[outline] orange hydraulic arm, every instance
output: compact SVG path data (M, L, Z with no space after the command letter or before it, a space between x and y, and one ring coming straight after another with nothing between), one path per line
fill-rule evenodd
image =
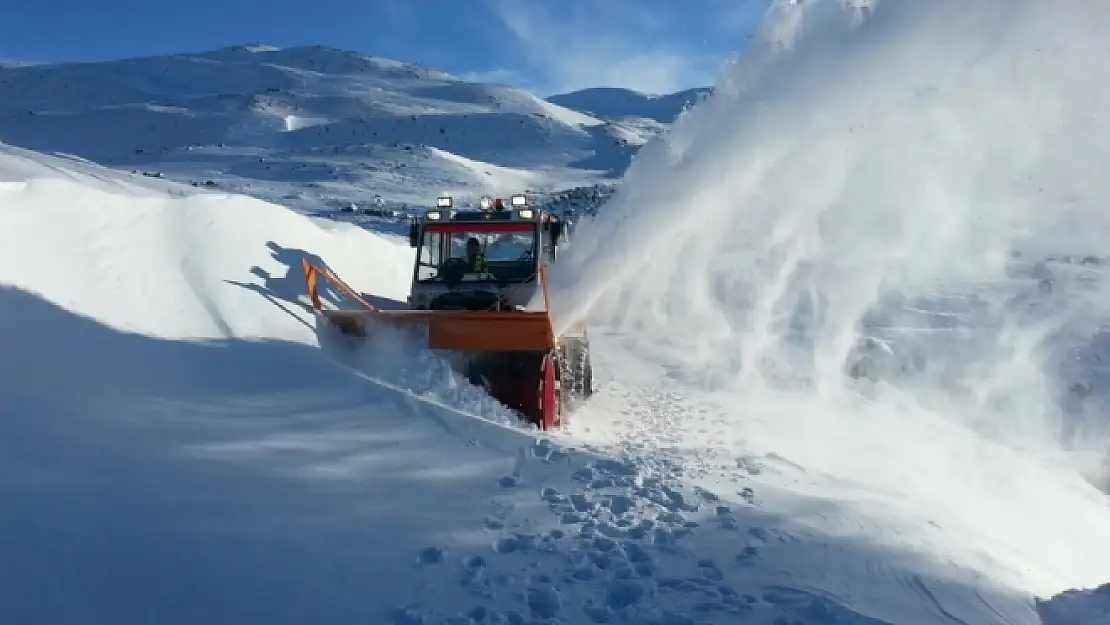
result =
M367 310L376 310L376 308L367 302L358 294L328 269L315 266L310 264L307 259L302 258L301 262L303 271L305 275L310 299L314 308L323 311L323 306L318 294L317 275L322 276L360 304Z

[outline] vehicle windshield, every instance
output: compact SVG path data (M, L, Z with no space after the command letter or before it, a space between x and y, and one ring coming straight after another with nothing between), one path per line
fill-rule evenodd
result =
M458 231L446 232L425 231L418 251L417 262L417 281L422 282L435 282L443 280L444 265L454 269L464 282L522 282L530 280L536 272L536 228L529 231L501 232Z

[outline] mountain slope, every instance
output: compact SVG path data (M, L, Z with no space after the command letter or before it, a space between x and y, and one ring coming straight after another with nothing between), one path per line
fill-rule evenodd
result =
M680 113L712 94L712 89L708 87L693 88L665 95L647 94L628 89L609 87L595 87L547 97L548 101L564 107L582 112L601 119L614 120L625 118L637 118L651 120L661 124L672 124Z
M319 46L280 50L266 47L237 47L199 54L186 54L108 62L0 68L0 140L34 150L72 154L114 167L140 170L177 180L244 193L310 210L333 209L352 203L425 204L427 187L458 194L512 193L524 187L544 191L591 183L623 172L636 148L624 131L598 119L543 100L520 89L467 82L432 69Z

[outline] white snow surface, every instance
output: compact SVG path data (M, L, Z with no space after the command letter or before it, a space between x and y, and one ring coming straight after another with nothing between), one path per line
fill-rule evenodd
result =
M1104 212L1110 189L1101 176L1108 127L1099 114L1110 102L1110 8L1086 0L850 3L775 3L763 32L771 42L724 71L711 99L681 117L664 139L644 146L616 195L593 220L582 221L553 275L559 319L589 315L598 393L559 433L530 432L431 354L387 334L357 348L334 337L304 306L301 258L324 264L379 303L405 299L413 254L400 237L306 215L255 197L217 193L0 144L0 594L0 623L224 624L337 623L700 623L1097 625L1107 620L1104 583L1110 580L1110 501L1097 487L1107 440L1103 326L1110 310L1100 246L1110 235ZM905 370L875 383L845 378L842 366L860 335L883 339ZM310 116L278 111L284 133L312 131ZM481 169L470 156L446 156L459 171ZM413 177L428 197L440 191L441 179ZM224 55L278 54L270 48L239 48ZM412 71L378 59L375 72Z

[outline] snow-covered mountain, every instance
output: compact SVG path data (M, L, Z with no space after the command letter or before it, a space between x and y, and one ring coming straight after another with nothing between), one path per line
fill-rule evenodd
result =
M0 67L0 141L35 150L76 155L111 167L129 169L226 191L240 192L314 211L373 203L388 207L427 204L427 187L458 194L509 193L519 190L552 191L619 178L640 145L661 131L658 122L645 130L637 121L602 119L552 103L520 89L465 81L437 70L326 47L275 48L267 46L240 46L210 52L93 63Z
M613 196L582 163L611 123L509 90L467 84L430 70L344 54L251 47L182 57L120 64L4 70L30 108L7 111L4 129L45 151L65 140L111 167L0 143L0 624L300 625L306 623L409 625L735 625L1102 625L1110 620L1110 499L1097 487L1110 438L1110 267L1098 260L1110 236L1110 187L1101 169L1110 156L1110 66L1103 62L1110 15L1087 0L878 2L875 20L842 20L843 2L778 2L799 42L736 63L713 94L639 151ZM442 190L584 185L552 197L574 207L608 197L604 210L581 222L551 271L552 312L588 315L597 393L556 432L529 430L422 346L382 331L360 344L335 340L306 305L302 259L331 269L368 296L404 299L414 258L403 237L302 213L376 188L421 203ZM331 133L366 139L395 121L413 136L436 135L443 118L492 130L515 118L526 130L488 145L461 128L448 145L345 143ZM891 366L875 379L845 374L847 360L863 337L887 341ZM253 107L251 97L272 87L284 103ZM410 112L417 103L437 113L360 113L372 104ZM506 115L482 100L491 89L505 99ZM101 71L100 91L75 77ZM130 175L131 167L168 172L164 177ZM382 97L351 98L379 85Z
M706 87L689 89L670 94L648 94L628 89L611 87L595 87L547 97L548 101L564 107L586 113L606 120L639 119L650 120L662 125L669 125L685 110L703 100L712 93L712 88Z

